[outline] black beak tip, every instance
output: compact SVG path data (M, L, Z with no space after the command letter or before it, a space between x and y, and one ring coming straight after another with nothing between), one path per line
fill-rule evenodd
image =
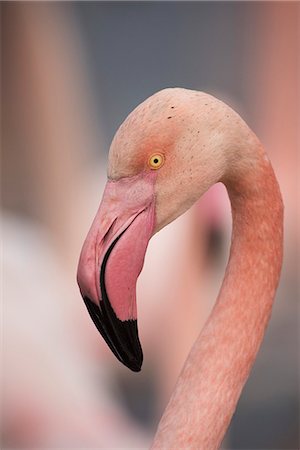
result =
M121 321L115 315L109 303L107 303L106 308L102 311L100 307L90 300L87 296L83 296L84 301L91 318L109 347L120 362L134 372L140 372L143 361L143 353L138 336L137 321L133 320Z
M142 360L133 360L129 362L124 362L122 363L128 367L128 368L134 372L140 372L141 370L142 364Z
M122 346L122 360L123 364L133 371L137 372L141 371L143 360L143 354L141 346L138 335L137 322L136 320L129 320L121 321L115 318L113 322L114 324L116 333L119 338L121 338Z

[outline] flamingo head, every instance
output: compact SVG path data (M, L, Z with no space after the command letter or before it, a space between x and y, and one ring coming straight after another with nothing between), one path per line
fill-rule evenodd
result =
M108 179L100 206L83 246L80 257L77 278L81 294L93 321L108 345L118 359L133 371L140 371L143 357L137 329L136 281L142 269L146 250L151 236L189 208L209 186L221 178L224 165L221 154L217 149L220 142L220 135L215 112L222 113L222 103L207 94L175 88L161 91L149 98L135 109L121 125L112 142L109 154Z

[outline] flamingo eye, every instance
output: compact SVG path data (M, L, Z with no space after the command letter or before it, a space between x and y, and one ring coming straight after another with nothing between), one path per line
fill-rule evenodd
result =
M156 170L160 168L164 163L165 162L165 158L163 154L159 153L155 153L157 154L153 154L149 159L148 164L150 168Z

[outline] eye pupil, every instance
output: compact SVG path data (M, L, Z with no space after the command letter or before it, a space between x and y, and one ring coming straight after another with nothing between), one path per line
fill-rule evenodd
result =
M155 153L149 158L148 163L149 167L154 170L156 170L160 168L163 165L164 161L164 155L160 153Z

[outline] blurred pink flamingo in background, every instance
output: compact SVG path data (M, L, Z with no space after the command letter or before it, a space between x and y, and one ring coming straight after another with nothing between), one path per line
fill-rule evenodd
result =
M108 180L101 204L84 244L80 257L77 277L81 293L94 323L117 358L134 372L141 369L143 355L137 332L136 281L141 271L148 242L152 235L186 211L214 183L221 181L225 184L231 201L233 220L232 244L225 276L217 302L202 332L196 341L181 373L174 392L162 418L152 448L187 448L216 449L220 446L263 338L270 314L282 264L283 209L280 191L272 167L258 139L239 116L222 102L202 92L175 88L161 91L145 101L132 112L120 127L113 140L109 155Z

